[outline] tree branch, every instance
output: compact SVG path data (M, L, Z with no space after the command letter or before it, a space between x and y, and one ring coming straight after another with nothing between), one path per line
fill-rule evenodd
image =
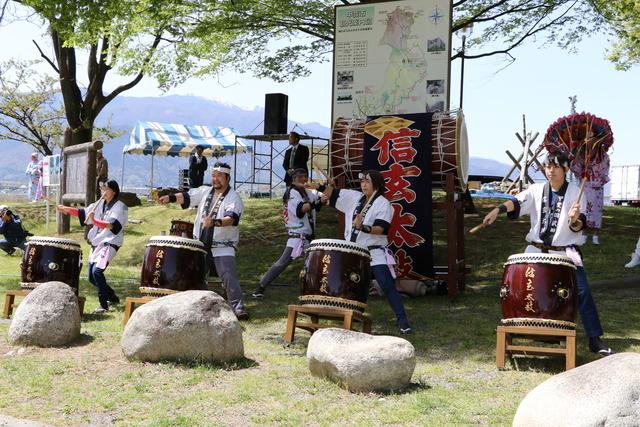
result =
M51 65L55 72L59 74L59 70L58 68L52 60L46 55L44 53L38 44L35 40L32 40L32 41L36 46L42 58Z
M99 109L95 112L96 116L102 108L117 96L121 93L132 88L140 82L144 75L144 70L146 66L151 60L158 46L162 39L161 34L157 34L151 47L147 55L142 64L139 72L136 77L126 84L118 87L105 97L104 97Z

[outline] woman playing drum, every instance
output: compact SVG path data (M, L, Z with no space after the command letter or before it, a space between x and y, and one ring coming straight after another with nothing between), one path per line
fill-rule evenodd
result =
M330 186L323 193L329 200L331 205L345 214L345 239L368 247L372 258L371 263L372 272L376 280L382 288L396 316L401 334L410 334L411 330L404 308L402 299L395 287L395 276L393 256L387 247L388 243L387 235L393 215L393 210L389 201L383 196L385 189L383 176L379 171L369 170L360 177L361 192L345 189L336 189ZM347 218L352 218L351 222Z
M118 199L120 191L118 183L114 180L110 180L105 184L101 186L101 198L97 201L84 209L79 209L61 205L57 205L57 210L64 214L74 215L78 217L81 225L93 225L89 232L87 238L91 246L91 251L89 256L88 271L89 281L98 288L98 296L100 305L93 313L98 314L108 311L109 303L119 303L119 299L114 291L107 283L104 272L110 262L115 256L118 249L122 246L124 238L124 228L128 219L128 207Z
M488 213L483 220L484 225L491 225L500 213L507 213L510 219L516 219L522 215L530 215L531 227L526 239L529 243L525 252L530 253L554 253L568 256L577 267L576 273L578 288L578 308L586 334L589 338L589 351L605 356L612 354L612 350L600 340L600 336L604 334L596 306L592 297L580 253L576 247L583 244L585 240L582 231L586 224L586 218L583 213L586 203L584 197L579 202L579 187L564 180L569 167L569 159L563 153L551 153L545 161L544 168L548 183L533 184L526 190L518 194L515 200L509 200Z

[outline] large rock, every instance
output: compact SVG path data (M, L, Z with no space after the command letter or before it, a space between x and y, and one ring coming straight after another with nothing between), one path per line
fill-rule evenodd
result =
M199 361L203 362L226 361L244 357L241 326L228 304L215 292L194 290L182 292L156 299L136 309L127 324L121 342L121 348L127 358L153 362L164 360L181 361Z
M80 317L78 300L72 288L62 282L46 282L38 286L26 296L17 308L13 316L9 330L9 338L13 343L23 345L34 345L43 347L62 346L74 341L80 335Z
M519 406L513 421L513 426L541 427L566 426L640 426L640 354L634 353L619 353L587 364L552 377L536 387L523 399Z
M378 390L396 390L408 386L415 367L415 351L413 345L405 339L389 336L376 336L348 330L335 328L317 330L312 336L308 344L307 357L311 373L320 377L326 377L339 383L348 390L356 392L364 392Z

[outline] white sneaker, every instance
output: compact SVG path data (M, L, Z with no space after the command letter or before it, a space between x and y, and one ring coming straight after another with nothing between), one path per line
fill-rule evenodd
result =
M600 241L599 243L599 236L595 235L592 238L592 243L595 245L599 245Z
M632 268L640 265L640 256L635 253L632 256L631 260L624 266L627 268Z
M99 306L91 313L94 314L102 314L107 312L107 309L104 308Z

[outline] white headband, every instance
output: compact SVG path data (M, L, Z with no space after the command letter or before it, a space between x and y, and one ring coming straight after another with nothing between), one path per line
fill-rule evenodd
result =
M220 166L216 166L212 169L212 173L214 171L216 171L228 174L229 175L231 174L231 170L230 167Z

